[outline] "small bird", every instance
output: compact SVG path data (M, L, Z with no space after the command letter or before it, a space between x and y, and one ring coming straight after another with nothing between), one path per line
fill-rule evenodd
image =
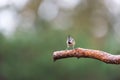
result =
M68 35L66 43L67 43L67 48L65 49L72 48L74 49L75 44L75 40L69 35Z

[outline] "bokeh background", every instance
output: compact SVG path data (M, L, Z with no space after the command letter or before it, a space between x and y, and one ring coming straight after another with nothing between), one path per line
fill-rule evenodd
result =
M66 38L68 34L75 38L76 42L75 48L79 47L93 49L97 49L102 50L108 52L112 54L120 54L120 0L0 0L0 80L120 80L120 65L116 65L108 64L93 59L81 58L80 59L72 58L64 59L53 62L52 53L57 50L62 50L66 49Z

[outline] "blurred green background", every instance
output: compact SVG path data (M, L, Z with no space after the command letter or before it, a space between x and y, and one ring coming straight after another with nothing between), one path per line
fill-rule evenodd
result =
M112 54L120 54L120 22L119 24L120 18L120 0L9 0L0 0L0 80L120 80L120 65L107 64L94 59L82 58L78 59L76 58L69 58L60 60L53 62L52 55L54 51L66 49L66 39L67 35L71 35L76 41L75 48L79 47L93 49L97 49L102 50L108 52Z

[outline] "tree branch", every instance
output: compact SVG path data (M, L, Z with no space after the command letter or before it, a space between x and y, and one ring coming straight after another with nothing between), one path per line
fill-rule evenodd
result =
M103 62L110 64L120 64L120 55L113 55L109 53L102 51L89 49L79 48L75 48L77 49L69 50L56 51L53 53L53 57L54 61L59 60L57 59L68 58L73 57L82 58L80 57L86 58L90 58L97 59Z

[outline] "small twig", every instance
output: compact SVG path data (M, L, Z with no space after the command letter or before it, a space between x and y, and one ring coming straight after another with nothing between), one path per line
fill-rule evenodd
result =
M109 53L102 51L89 49L79 48L75 48L77 49L69 50L56 51L53 53L53 57L54 61L58 60L59 59L73 57L82 58L80 57L89 58L97 59L103 62L110 64L120 64L120 55L113 55Z

